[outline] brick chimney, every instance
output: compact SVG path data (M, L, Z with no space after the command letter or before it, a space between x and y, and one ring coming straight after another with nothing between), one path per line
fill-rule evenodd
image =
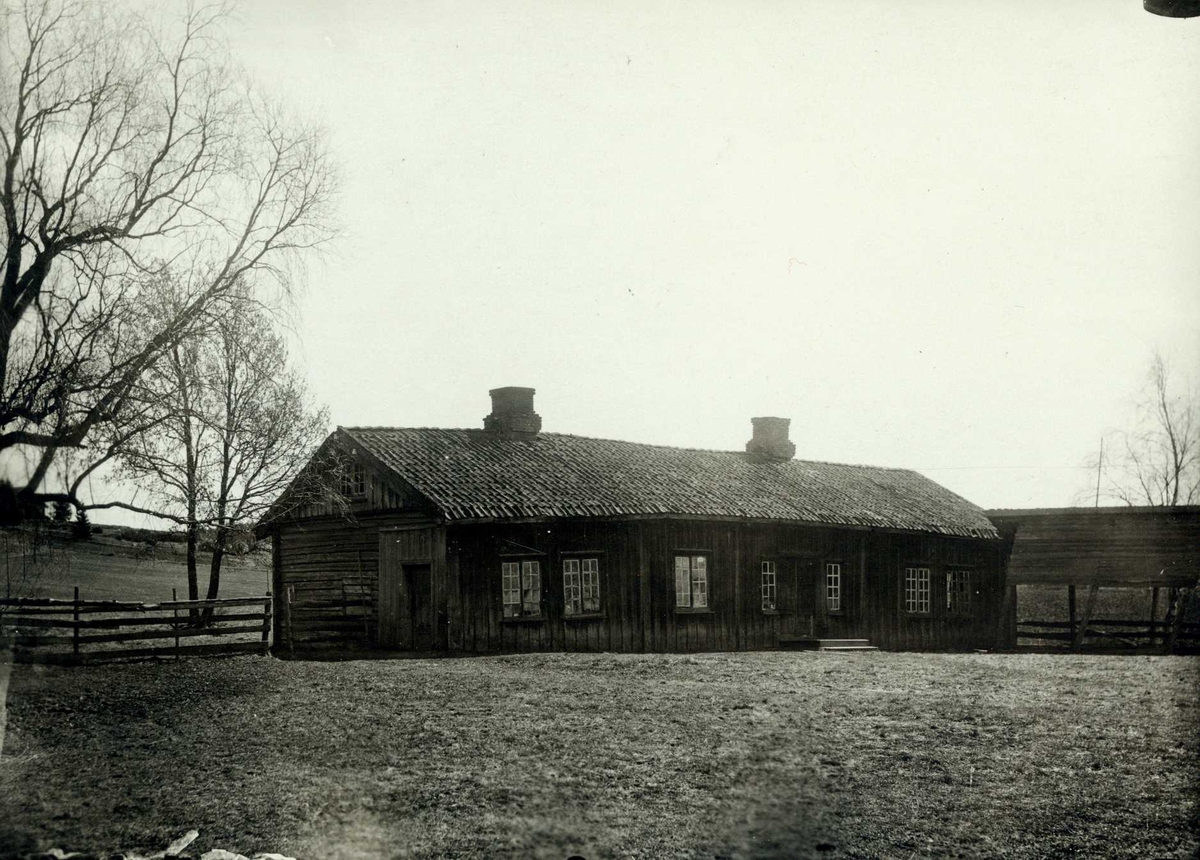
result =
M790 419L777 417L753 417L752 422L753 430L752 439L746 443L746 452L760 454L776 460L789 460L794 456L796 448L789 440L788 435Z
M541 427L541 417L534 412L533 399L536 390L532 388L510 386L490 390L493 412L484 418L484 429L492 432L508 434L537 434Z

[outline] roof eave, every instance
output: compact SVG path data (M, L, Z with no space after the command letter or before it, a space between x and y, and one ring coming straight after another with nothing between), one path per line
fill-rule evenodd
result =
M669 521L674 520L735 523L761 525L789 525L868 532L890 533L916 535L932 535L951 538L996 541L1001 539L999 532L993 529L989 532L967 528L931 528L925 529L883 525L821 521L800 519L683 513L627 513L623 514L495 516L450 516L446 518L447 525L473 525L507 523L519 524L528 523L544 523L565 520L604 521Z

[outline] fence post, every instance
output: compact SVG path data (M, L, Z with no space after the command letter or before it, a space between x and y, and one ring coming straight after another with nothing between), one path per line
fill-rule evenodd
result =
M1088 626L1092 618L1097 600L1099 589L1099 585L1093 584L1089 586L1087 601L1078 627L1074 632L1074 637L1072 646L1073 650L1078 650L1083 644L1088 632Z
M1068 618L1070 626L1069 630L1073 642L1076 634L1077 615L1076 606L1076 587L1073 583L1068 586Z
M271 627L272 613L272 593L268 589L264 605L264 610L262 634L262 647L264 655L269 652L269 639Z
M1172 589L1176 595L1175 600L1175 613L1169 630L1167 634L1166 649L1169 653L1175 650L1176 644L1190 601L1192 588L1185 588Z
M1173 644L1171 634L1174 629L1174 622L1178 610L1179 596L1179 590L1176 586L1172 586L1167 590L1165 613L1162 631L1162 645L1168 652Z
M173 613L174 621L173 626L175 633L174 641L175 659L177 662L180 658L179 649L179 637L178 608L173 606ZM177 604L177 588L172 588L172 602Z
M1156 644L1156 626L1157 606L1159 594L1159 586L1153 586L1151 590L1151 596L1150 621L1148 629L1148 645L1152 647Z
M79 658L80 616L80 610L79 587L77 584L74 588L73 623L73 632L72 636L73 654L74 658L77 662Z
M287 644L289 653L294 652L294 645L292 625L292 605L294 594L294 585L289 584L286 588L285 601L285 607L286 611L285 618Z

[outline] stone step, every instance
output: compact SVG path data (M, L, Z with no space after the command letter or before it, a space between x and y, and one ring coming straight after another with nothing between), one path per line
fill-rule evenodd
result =
M779 648L787 650L855 651L878 651L877 647L871 646L868 639L834 639L807 637L780 636L778 640Z
M878 647L869 645L854 645L850 646L823 646L816 650L827 652L855 652L868 651L873 652L881 650Z

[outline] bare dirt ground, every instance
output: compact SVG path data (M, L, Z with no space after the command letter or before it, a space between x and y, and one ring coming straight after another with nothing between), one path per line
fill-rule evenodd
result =
M300 858L452 857L723 858L1066 858L1194 858L1200 845L1200 661L1187 657L752 653L693 655L550 655L325 663L244 658L70 668L17 666L12 679L8 738L0 764L0 844L13 851L56 846L78 850L157 849L192 826L202 834L194 847L281 851Z

